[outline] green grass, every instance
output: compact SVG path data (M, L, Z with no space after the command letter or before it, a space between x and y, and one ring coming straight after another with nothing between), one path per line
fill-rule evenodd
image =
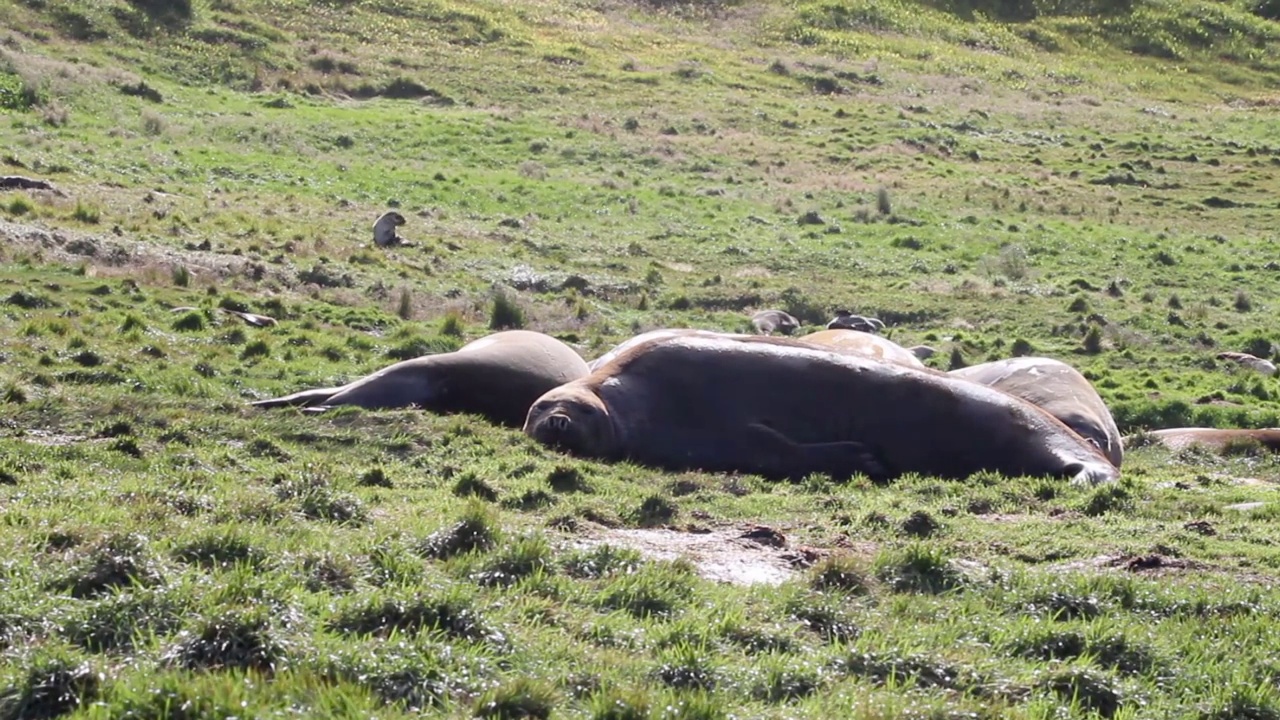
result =
M23 2L0 4L0 174L48 179L59 191L0 191L0 607L0 717L261 716L290 712L315 717L1280 717L1270 646L1280 608L1274 498L1280 460L1245 446L1220 456L1131 443L1119 485L1093 489L1023 478L782 483L573 460L473 417L345 408L318 415L250 409L249 400L346 382L398 360L454 349L501 326L548 331L592 358L636 332L665 325L746 330L752 310L776 306L816 329L839 307L884 319L895 342L935 346L937 368L1029 353L1065 359L1092 380L1125 432L1182 425L1280 426L1280 388L1213 356L1224 349L1274 355L1280 146L1273 137L1280 31L1265 3L1136 0L1132 3L703 0L695 3L453 0L110 2ZM689 558L646 557L627 545L642 534L754 524L781 530L790 545L824 550L779 586L717 584ZM390 207L406 215L405 248L373 247L370 225ZM258 330L217 308L267 313L280 325Z

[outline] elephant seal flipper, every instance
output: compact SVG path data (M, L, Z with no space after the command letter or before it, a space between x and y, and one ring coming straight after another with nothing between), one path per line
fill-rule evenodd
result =
M319 388L302 391L285 396L252 402L251 405L266 408L271 408L289 406L295 406L314 407L327 401L333 396L343 390L344 385L339 387Z
M812 472L825 473L836 479L846 479L851 475L862 473L876 481L889 477L887 469L875 456L868 445L854 441L843 441L823 443L797 443L775 429L761 423L753 423L746 427L748 444L752 452L786 458L801 467L815 468Z

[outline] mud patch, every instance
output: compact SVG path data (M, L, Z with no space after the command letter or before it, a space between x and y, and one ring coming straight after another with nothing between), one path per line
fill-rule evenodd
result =
M1218 569L1204 562L1169 556L1157 553L1138 555L1103 555L1056 565L1052 569L1070 571L1112 569L1148 576L1159 576L1187 571L1208 571Z
M293 273L269 268L240 256L209 251L184 251L138 242L131 242L123 236L116 238L64 230L48 230L36 226L0 221L0 239L8 249L39 254L43 261L56 261L70 265L86 263L105 270L126 270L123 275L132 276L137 267L155 267L167 270L181 266L193 275L214 278L243 277L256 281L271 279L286 285L294 285Z
M570 540L570 545L581 550L604 544L636 550L647 558L665 560L684 558L694 565L701 576L714 581L740 585L778 585L795 578L804 570L826 555L828 551L804 546L792 546L784 534L770 527L758 525L740 525L690 532L665 529L589 528Z

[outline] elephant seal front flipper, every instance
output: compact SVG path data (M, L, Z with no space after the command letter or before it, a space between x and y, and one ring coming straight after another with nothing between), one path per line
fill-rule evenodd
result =
M814 468L812 472L827 474L837 480L844 480L855 474L862 473L875 480L886 479L889 475L886 468L874 455L868 445L853 441L802 444L793 441L775 429L761 423L752 423L747 426L747 439L756 452L774 453L798 462L789 462L788 465Z

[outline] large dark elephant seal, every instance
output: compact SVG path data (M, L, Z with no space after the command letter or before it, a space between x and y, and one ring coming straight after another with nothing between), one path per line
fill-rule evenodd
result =
M1057 360L1041 357L1016 357L981 364L950 371L949 375L983 384L1013 395L1040 407L1061 421L1085 439L1096 445L1116 467L1120 467L1123 459L1123 443L1117 426L1108 408L1091 383L1072 366Z
M890 362L921 369L926 367L918 355L886 338L866 332L846 329L828 329L797 337L799 341L826 347L839 352L860 354Z
M752 324L758 333L765 335L770 335L775 331L786 335L790 335L801 326L799 320L793 316L781 310L763 310L754 314L752 318Z
M1174 428L1145 432L1144 436L1157 441L1172 450L1181 450L1196 446L1220 453L1232 445L1247 446L1254 443L1271 452L1280 452L1280 428L1253 429L1213 428L1191 427L1193 428ZM1134 436L1130 436L1131 443Z
M259 408L299 405L318 410L344 405L355 405L369 409L380 409L416 406L437 413L474 413L508 426L521 427L529 408L537 398L554 387L587 375L589 370L585 362L574 350L557 339L541 333L523 330L511 330L496 333L471 342L456 351L425 356L396 363L341 387L313 389L278 398L254 402Z
M628 349L586 376L549 391L531 406L523 431L539 442L580 456L631 462L674 471L695 470L752 473L773 478L797 478L820 472L842 479L859 472L875 478L893 478L909 472L959 479L983 470L1013 475L1070 477L1074 482L1098 483L1118 479L1119 471L1096 449L1042 409L984 385L855 355L840 354L793 341L756 336L718 337L679 335L647 340Z

